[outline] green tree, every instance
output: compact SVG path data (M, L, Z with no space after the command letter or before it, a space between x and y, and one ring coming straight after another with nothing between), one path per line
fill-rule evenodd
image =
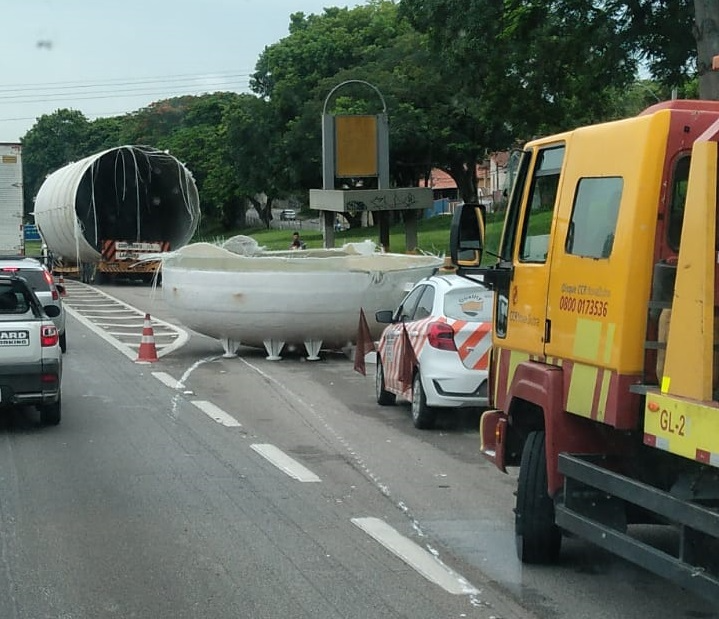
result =
M227 127L226 140L228 157L231 159L237 191L254 206L263 222L268 226L272 218L271 209L274 201L286 195L292 185L289 171L290 161L284 142L284 120L275 107L274 103L252 95L240 95L232 107L228 108L225 119ZM240 204L235 201L237 207L241 208Z
M464 100L474 100L475 118L484 121L499 118L516 138L526 139L540 133L554 132L602 119L610 107L610 87L619 88L631 83L636 71L636 59L627 40L619 35L620 27L608 12L596 8L597 2L590 0L453 0L400 0L400 14L406 16L417 29L428 34L434 51L447 65L447 84Z
M719 73L712 70L712 57L719 53L719 4L714 0L609 0L606 4L607 8L621 26L621 35L634 47L651 76L669 88L685 88L687 83L697 78L698 96L708 99L719 99Z

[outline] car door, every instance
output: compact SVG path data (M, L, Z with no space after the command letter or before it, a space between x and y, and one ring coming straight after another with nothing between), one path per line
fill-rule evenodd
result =
M404 328L411 330L416 307L427 286L423 284L412 289L396 310L391 324L384 333L384 345L380 347L380 357L384 371L385 388L392 393L400 394L407 388L400 383L400 368L402 357L402 332Z

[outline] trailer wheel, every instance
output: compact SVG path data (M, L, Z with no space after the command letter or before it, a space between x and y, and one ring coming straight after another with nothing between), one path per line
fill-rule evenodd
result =
M386 406L395 404L396 398L395 394L388 391L385 388L384 374L383 367L378 354L377 357L375 381L376 395L376 400L379 405Z
M518 558L524 563L552 563L558 558L561 545L561 531L555 523L554 503L547 490L548 483L545 444L545 431L536 431L530 433L524 445L520 466L515 514L515 538Z

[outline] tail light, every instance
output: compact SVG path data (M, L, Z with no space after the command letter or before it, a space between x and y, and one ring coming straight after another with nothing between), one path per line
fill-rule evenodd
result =
M54 279L52 275L49 271L45 270L44 269L43 274L45 280L48 284L50 288L52 296L53 301L57 301L59 298L59 293L55 285Z
M428 344L434 348L442 350L447 350L456 351L457 349L454 340L454 332L451 326L446 323L440 322L434 322L429 325L428 332Z
M41 328L41 347L49 347L57 345L59 341L59 334L57 329L54 325L50 326L46 325Z

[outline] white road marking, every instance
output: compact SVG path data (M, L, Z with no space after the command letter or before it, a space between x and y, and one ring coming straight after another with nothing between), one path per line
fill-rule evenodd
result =
M233 417L209 401L195 400L191 403L215 421L227 427L241 427L241 424Z
M146 313L98 289L90 289L94 299L99 295L111 300L118 305L120 309L104 310L100 309L96 310L99 315L92 314L92 303L89 308L83 307L74 308L71 304L71 299L67 301L65 307L67 312L117 349L134 362L138 354L137 350L138 344L134 343L127 345L97 326L93 320L108 320L107 313L121 314L116 318L121 321L123 315L131 318L144 317ZM189 333L179 326L167 322L157 318L152 318L153 334L159 339L160 333L154 334L154 327L162 326L177 334L177 338L166 344L156 342L157 354L160 358L184 346L190 338ZM88 290L85 284L77 283L77 288L73 287L73 296L77 289ZM122 337L127 337L127 334L117 334Z
M427 579L441 587L451 594L460 595L474 595L480 592L463 577L441 562L436 556L432 554L401 534L381 519L370 517L364 518L354 518L350 521L357 526Z
M164 372L152 372L152 375L161 382L172 389L180 389L182 386L180 382L175 379L170 375Z
M97 335L106 341L121 352L130 359L134 361L137 357L137 351L128 346L127 346L115 338L110 336L102 329L98 327L91 321L87 319L76 310L67 304L64 309L76 319L81 322Z
M321 482L320 478L308 469L273 445L269 444L252 444L250 447L275 466L291 477L301 482Z

